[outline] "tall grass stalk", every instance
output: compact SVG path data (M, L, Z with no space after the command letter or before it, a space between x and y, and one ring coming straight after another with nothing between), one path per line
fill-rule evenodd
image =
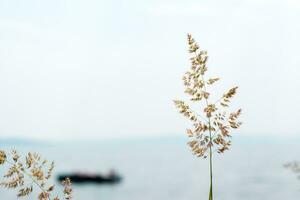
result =
M180 113L189 119L193 123L193 127L191 129L187 129L186 133L190 140L188 144L194 154L198 157L206 158L209 157L209 175L210 179L209 200L213 200L213 154L216 150L217 153L223 153L228 150L231 144L231 129L235 129L239 128L241 124L238 120L241 113L241 108L228 113L229 104L231 100L236 94L238 87L233 87L221 95L222 96L214 101L210 98L211 94L208 90L212 90L212 86L221 79L217 77L206 78L207 64L208 57L206 51L200 50L199 46L190 34L188 34L188 41L191 65L190 69L184 74L183 79L185 90L184 92L189 95L189 103L196 104L194 103L200 104L203 108L199 110L197 109L193 109L187 102L180 100L173 100Z

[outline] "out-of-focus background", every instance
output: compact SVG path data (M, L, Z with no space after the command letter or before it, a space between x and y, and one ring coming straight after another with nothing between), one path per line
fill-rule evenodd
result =
M242 107L244 124L241 129L233 133L233 146L230 152L215 158L215 190L217 199L269 199L278 200L299 198L300 182L288 171L283 168L283 163L299 159L299 142L300 94L299 66L300 2L296 0L202 1L138 1L68 0L34 1L0 0L0 149L18 149L21 153L35 151L56 162L56 173L80 171L92 173L108 173L112 168L125 179L121 183L112 186L94 185L74 186L75 199L135 200L146 199L166 200L205 199L208 191L208 162L193 156L186 145L185 129L191 124L178 114L172 102L173 98L185 99L181 77L189 67L186 39L186 33L192 33L202 49L208 50L209 58L208 67L210 73L221 77L221 85L215 92L219 93L233 85L239 85L240 89L233 103L233 108ZM1 199L15 199L15 194L0 188Z

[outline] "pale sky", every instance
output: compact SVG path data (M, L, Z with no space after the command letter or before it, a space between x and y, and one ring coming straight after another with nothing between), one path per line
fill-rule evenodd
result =
M300 2L296 0L236 0L222 1L210 0L170 1L110 0L53 0L49 1L31 0L0 0L0 136L5 137L22 137L62 139L75 138L93 138L176 135L184 132L189 125L188 121L177 113L171 100L185 98L181 77L189 67L186 39L186 33L192 33L202 48L208 51L210 57L208 64L210 73L221 76L219 93L233 85L240 85L240 90L233 104L233 108L242 107L244 111L242 119L244 123L238 134L255 135L267 134L286 135L300 134L299 122L300 116L300 58L299 54L300 40Z

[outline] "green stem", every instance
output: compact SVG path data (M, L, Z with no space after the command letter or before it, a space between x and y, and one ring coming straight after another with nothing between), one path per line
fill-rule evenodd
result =
M209 200L213 200L213 165L212 156L213 158L212 150L212 146L213 142L212 144L213 137L211 131L211 117L208 117L209 133L209 158L210 162L209 166L210 170L210 187L209 196ZM210 105L209 104L207 98L206 101L206 106ZM206 93L206 87L204 83L204 90ZM201 76L203 82L205 83L203 76Z
M211 145L209 151L210 167L210 189L209 196L209 200L213 200L213 176L212 161L212 150ZM210 134L210 142L212 138L211 136L211 132Z
M212 164L213 166L212 155L213 157L212 150L212 143L213 137L211 131L211 118L209 115L208 119L209 131L209 158L210 162L209 166L210 174L210 187L209 196L209 200L213 200L213 168ZM205 93L207 91L204 77L202 76L204 75L200 75L202 82L203 80L204 85L203 85ZM209 104L208 99L205 98L206 106L210 105ZM195 55L197 56L196 53Z

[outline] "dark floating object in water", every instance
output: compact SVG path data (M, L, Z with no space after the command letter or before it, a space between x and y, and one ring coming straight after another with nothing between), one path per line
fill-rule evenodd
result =
M104 184L114 184L119 183L122 179L122 178L114 173L112 173L106 176L98 174L94 174L76 173L73 173L69 174L63 174L58 176L57 178L60 182L66 179L66 178L70 178L71 182L76 184L76 183L80 184L85 183Z

